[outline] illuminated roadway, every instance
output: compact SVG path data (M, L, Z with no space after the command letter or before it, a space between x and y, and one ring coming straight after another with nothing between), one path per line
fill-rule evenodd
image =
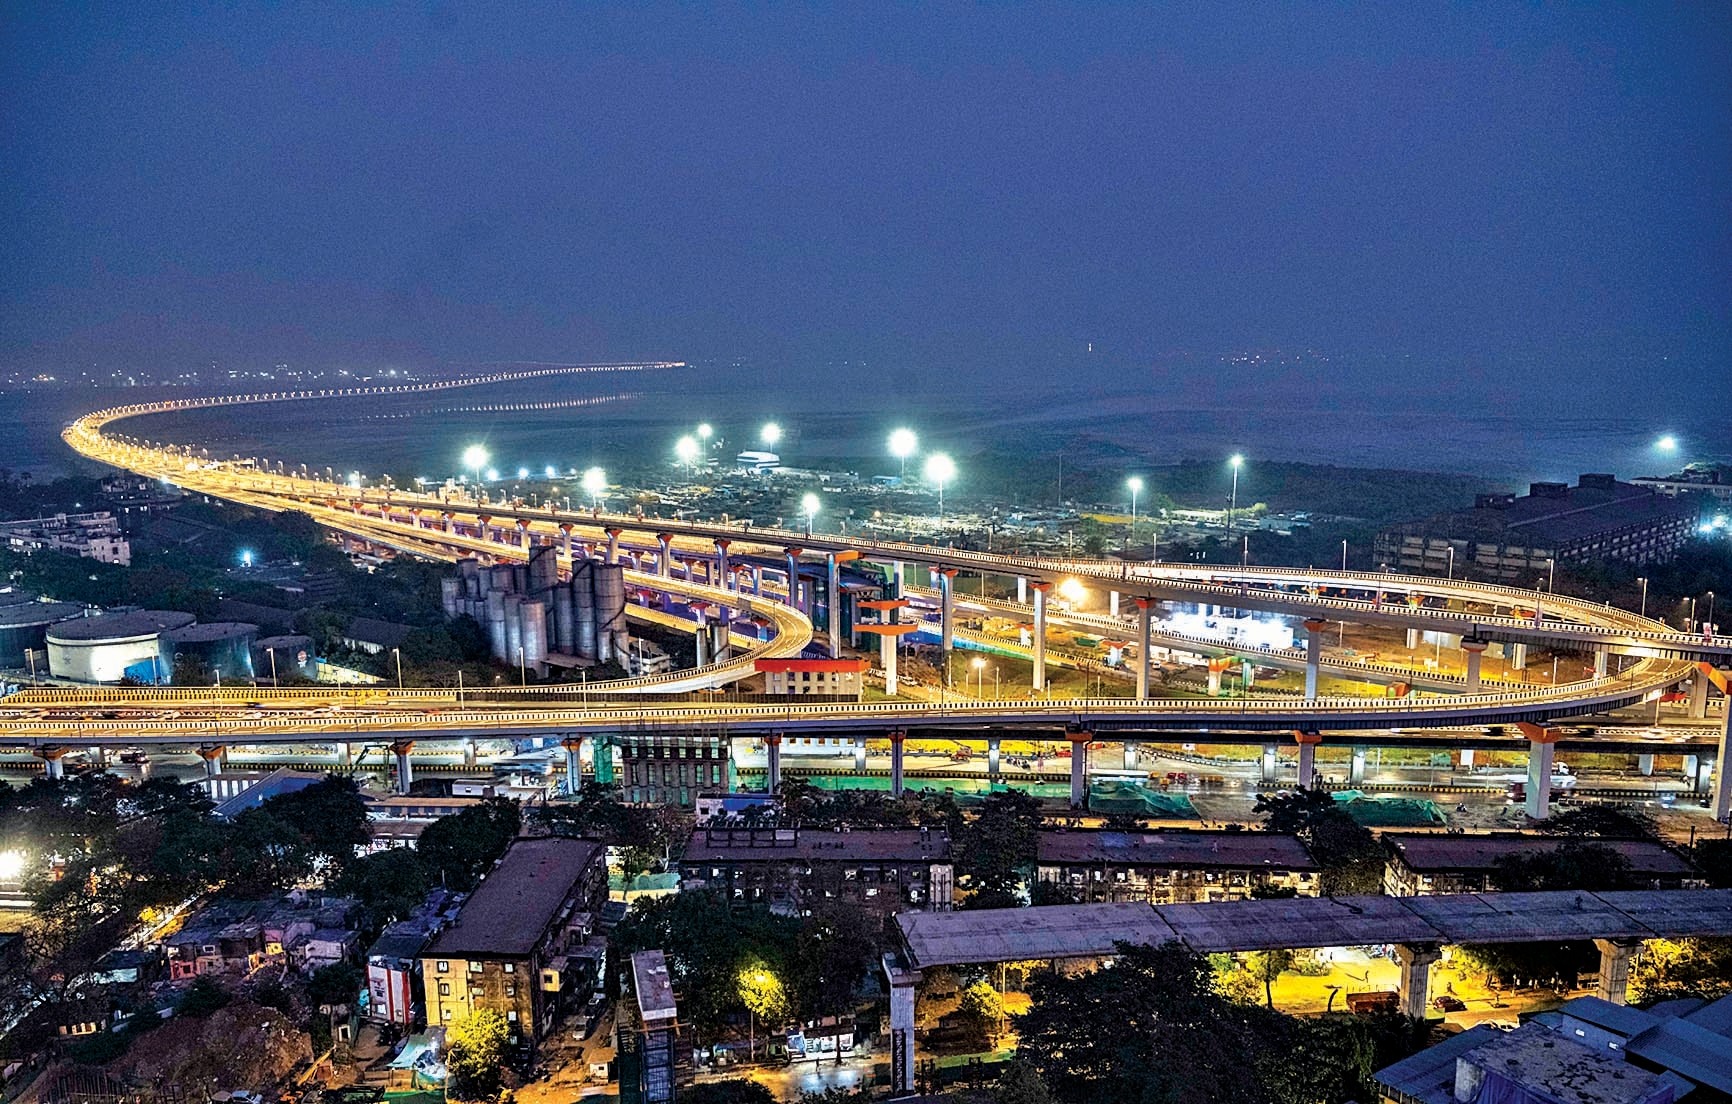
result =
M1684 633L1636 613L1565 596L1461 580L1330 570L1110 562L997 554L841 535L556 508L336 484L310 473L270 472L251 461L211 462L185 448L120 439L104 431L121 419L183 409L317 399L348 400L529 378L544 370L428 384L182 400L117 408L84 416L65 429L64 440L85 456L203 493L267 509L304 511L329 528L383 547L428 556L522 559L537 541L568 547L666 536L679 556L715 555L715 541L730 542L729 558L774 562L788 552L1021 578L1038 588L1068 577L1156 603L1190 603L1308 618L1420 629L1568 651L1614 653L1634 660L1618 673L1552 686L1482 685L1477 692L1373 698L1090 699L1066 701L825 703L632 700L645 695L725 685L749 675L758 656L797 654L812 639L810 621L782 601L629 570L628 583L733 608L771 622L775 633L766 645L743 639L734 658L697 670L587 686L529 687L514 698L509 687L468 694L459 710L453 690L319 691L321 701L351 703L338 718L296 712L290 701L299 691L243 690L241 702L228 692L102 689L24 692L0 710L7 736L20 743L87 742L113 736L156 743L220 739L251 743L326 738L455 737L595 731L675 732L722 728L731 733L855 733L898 729L1067 728L1101 735L1205 730L1322 732L1538 724L1640 703L1710 666L1717 685L1732 659L1732 637ZM1328 658L1318 665L1365 677L1444 687L1452 677ZM1151 639L1166 646L1247 654L1303 665L1301 650L1263 650L1151 631ZM210 717L96 716L99 712L153 703L220 712ZM1069 619L1128 636L1136 624L1046 610L1050 623ZM1021 618L1028 606L952 594L957 605L978 604ZM1728 788L1721 770L1715 780L1717 812L1724 814ZM1721 721L1716 760L1724 764L1726 721Z

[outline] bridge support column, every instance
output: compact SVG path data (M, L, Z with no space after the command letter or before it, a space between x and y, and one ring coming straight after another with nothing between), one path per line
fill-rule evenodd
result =
M1119 593L1116 589L1109 591L1109 616L1116 618L1119 616Z
M1684 781L1694 790L1697 782L1699 757L1693 754L1687 754L1681 757L1681 773Z
M1313 700L1317 698L1322 644L1322 633L1328 622L1321 619L1311 618L1302 622L1307 632L1306 649L1305 692L1306 699Z
M764 741L766 751L767 777L767 791L772 794L778 793L781 782L781 748L782 736L779 732L765 735Z
M1596 649L1594 653L1594 678L1603 679L1609 675L1609 666L1610 652L1605 649Z
M1699 721L1707 718L1708 688L1709 684L1706 676L1698 670L1692 679L1688 702L1688 717Z
M1254 664L1248 659L1242 659L1240 672L1242 692L1248 694L1254 685Z
M410 792L413 781L413 775L410 755L415 745L413 741L394 741L389 747L395 757L397 793L405 795Z
M1531 819L1542 820L1549 816L1550 795L1555 756L1555 744L1560 734L1559 729L1523 724L1518 726L1529 738L1529 745L1526 813Z
M563 551L568 560L573 554L573 540L572 535L573 527L570 522L559 523L558 529L561 534Z
M1619 1005L1627 1004L1627 991L1631 960L1640 946L1640 941L1604 939L1596 938L1594 942L1600 953L1600 958L1596 994L1600 999Z
M582 786L581 750L583 738L579 735L570 735L561 739L560 744L565 753L565 789L567 794L574 796L580 793Z
M1511 646L1510 666L1512 670L1521 671L1526 669L1528 657L1528 645L1524 643L1516 643Z
M863 772L867 765L867 745L865 736L856 736L854 740L853 750L854 756L854 768L856 772Z
M1088 746L1093 734L1085 731L1071 731L1066 734L1072 746L1070 777L1070 805L1072 809L1086 809L1088 796L1087 767Z
M1712 812L1716 821L1727 821L1732 815L1732 771L1732 758L1728 758L1732 750L1732 700L1728 700L1726 714L1722 719L1714 767L1712 795Z
M622 530L615 528L610 528L605 531L608 538L607 563L612 564L619 564L619 539L622 534Z
M840 658L842 643L842 611L839 563L835 552L829 552L826 558L826 624L829 643L829 652L831 659Z
M1278 779L1277 770L1277 744L1266 744L1263 748L1261 763L1261 781L1267 783L1274 782Z
M891 1094L898 1097L913 1094L916 1088L915 1008L917 987L921 979L921 972L907 967L896 954L886 954L881 961L889 985L890 999L891 1052Z
M1034 692L1039 693L1046 691L1045 662L1046 630L1046 596L1052 584L1045 581L1037 581L1031 585L1034 591L1033 604L1032 656L1033 662L1032 688Z
M1210 659L1207 665L1207 692L1210 697L1215 697L1221 695L1222 677L1226 664L1226 660Z
M885 634L880 637L880 660L885 673L886 695L895 698L898 694L898 666L900 637L894 634ZM891 611L890 624L897 624L896 611Z
M889 735L891 754L890 794L894 798L900 798L904 793L904 743L906 739L906 732L902 730L893 730Z
M1137 770L1139 765L1138 742L1126 739L1123 743L1124 761L1125 770Z
M1150 688L1152 600L1138 596L1134 600L1138 610L1139 634L1139 647L1136 674L1136 695L1139 700L1148 700Z
M339 765L345 769L353 769L353 750L351 744L345 741L337 743L337 755Z
M1352 748L1349 771L1349 781L1355 784L1363 782L1365 773L1366 755L1366 748L1361 746Z
M1028 578L1019 575L1016 580L1017 584L1017 603L1025 605L1028 603L1027 588L1028 590Z
M68 750L60 746L49 745L37 748L35 754L45 762L46 777L51 780L59 780L64 778L64 767L63 760Z
M1316 778L1315 751L1322 738L1320 733L1299 731L1294 733L1297 744L1298 756L1298 768L1297 772L1298 786L1302 789L1309 789L1313 787Z
M717 570L719 585L724 589L728 589L730 576L728 552L731 543L728 539L718 538L713 541L717 555Z
M992 736L987 738L987 764L989 779L994 782L998 781L1000 772L1001 737Z
M790 607L801 611L799 575L799 557L803 553L803 549L796 547L789 547L784 549L786 560L787 586L787 602Z
M98 770L106 770L108 765L105 748L99 744L88 748L86 753L88 761Z
M1645 777L1650 777L1653 773L1655 755L1651 754L1640 754L1637 756L1639 773Z
M1461 648L1465 655L1466 669L1466 688L1468 693L1478 693L1482 687L1482 659L1488 645L1483 641L1464 639L1461 644Z
M1394 945L1394 955L1400 967L1399 997L1401 1013L1412 1018L1422 1019L1426 1016L1429 997L1429 975L1431 966L1441 959L1441 949L1435 945L1422 944L1418 945Z
M477 745L473 738L465 738L461 744L463 766L467 769L472 769L476 767L478 762Z
M1420 631L1416 628L1410 627L1405 630L1405 645L1408 651L1413 651L1418 648L1420 641Z
M935 571L940 594L941 680L946 685L951 684L950 662L954 644L954 582L957 571L952 568L940 568Z

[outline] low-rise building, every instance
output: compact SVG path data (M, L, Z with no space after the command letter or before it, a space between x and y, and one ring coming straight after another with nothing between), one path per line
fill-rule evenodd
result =
M1672 1074L1657 1074L1640 1069L1530 1022L1508 1033L1487 1025L1476 1026L1373 1074L1384 1100L1406 1104L1484 1104L1491 1101L1523 1104L1670 1104L1694 1086Z
M1645 487L1666 496L1701 495L1723 503L1732 502L1732 465L1722 464L1687 465L1682 471L1664 476L1637 477L1631 481L1633 485Z
M693 833L680 859L682 889L720 889L731 901L800 916L824 900L849 900L871 911L889 913L910 909L941 911L952 907L954 892L954 871L949 834L935 829L855 830L809 830L793 828L706 827Z
M48 517L0 522L0 537L15 551L31 552L43 549L125 566L130 566L130 545L117 519L106 510L79 514L58 514Z
M1532 483L1528 495L1480 494L1472 509L1451 511L1379 532L1374 541L1374 558L1396 570L1496 581L1523 580L1546 574L1558 563L1613 560L1640 565L1668 560L1695 535L1701 509L1693 500L1661 494L1649 487L1619 482L1612 474L1582 474L1576 487L1554 482Z
M777 695L820 695L852 698L858 700L863 692L864 674L870 663L864 659L833 659L769 658L755 660L755 669L765 677L766 693Z
M1515 858L1538 855L1555 849L1563 840L1515 833L1496 833L1481 835L1430 833L1385 833L1382 838L1389 855L1385 870L1384 891L1391 896L1413 896L1502 890L1497 877L1500 864ZM1677 851L1662 843L1648 840L1593 839L1584 841L1612 850L1623 858L1641 889L1698 888L1706 884L1694 866Z
M595 925L607 889L604 847L592 841L556 838L518 839L446 926L422 952L423 989L429 1025L444 1026L474 1010L489 1009L505 1015L513 1042L534 1050L566 1008L586 997L594 981L579 954Z
M1143 832L1073 830L1040 832L1036 872L1039 883L1063 887L1079 895L1082 902L1146 902L1154 904L1205 902L1246 899L1258 891L1292 890L1296 895L1315 896L1319 891L1320 866L1296 837L1272 832L1181 830Z

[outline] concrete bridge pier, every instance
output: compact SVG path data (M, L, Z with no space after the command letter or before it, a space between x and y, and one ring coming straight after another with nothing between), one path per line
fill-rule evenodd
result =
M1262 751L1260 781L1267 783L1277 782L1277 744L1265 744Z
M1599 679L1608 678L1610 654L1609 650L1600 647L1594 651L1594 678Z
M1706 719L1707 713L1708 689L1709 683L1707 677L1699 671L1691 681L1688 703L1688 715L1690 719L1701 720Z
M221 745L202 745L197 749L197 753L203 762L206 778L213 778L221 773L222 761L225 750Z
M390 749L395 758L397 792L402 795L406 795L410 792L413 781L413 775L410 755L415 745L413 741L402 740L391 743Z
M1699 767L1699 756L1692 754L1687 754L1681 757L1681 772L1684 782L1694 790L1697 782Z
M465 738L461 742L463 766L467 769L474 769L478 764L478 750L476 741L472 738Z
M1016 600L1018 604L1024 605L1028 604L1028 598L1027 594L1028 586L1028 579L1023 576L1018 576L1016 580L1017 586L1016 594L1017 596Z
M853 744L854 771L863 772L867 765L867 745L865 736L855 736Z
M989 780L995 782L999 780L1000 770L1001 738L996 736L990 736L987 740L987 764Z
M940 594L941 676L944 684L950 684L950 660L954 645L954 581L958 570L951 568L939 568L934 572Z
M1138 742L1126 739L1123 743L1124 766L1126 770L1133 770L1138 769L1139 762L1138 755Z
M106 770L108 765L106 750L102 745L93 745L87 749L87 759L97 770Z
M1413 651L1418 648L1420 641L1420 631L1416 628L1410 627L1405 630L1405 645L1408 651Z
M346 770L353 768L353 748L349 742L343 741L336 744L337 750L338 764Z
M1526 670L1528 657L1528 645L1524 643L1516 643L1511 645L1510 668L1516 671Z
M799 558L804 550L798 547L788 547L783 550L786 558L787 590L787 603L792 609L801 610L799 577Z
M779 792L781 781L781 753L782 733L772 733L764 736L767 770L767 791L772 794Z
M831 658L841 658L842 643L842 621L840 571L837 554L832 551L826 555L826 588L825 593L827 634L829 642L829 653Z
M1074 809L1086 809L1088 796L1087 767L1088 744L1092 739L1092 733L1085 731L1071 731L1066 734L1072 745L1070 779L1070 806Z
M1116 589L1109 591L1109 616L1116 618L1119 616L1119 593Z
M607 563L612 564L619 564L619 539L623 531L617 528L609 528L605 531L608 538L607 553Z
M1466 664L1466 688L1469 693L1478 693L1482 687L1482 663L1484 654L1488 646L1486 642L1478 640L1463 639L1461 646Z
M1356 784L1364 781L1365 769L1367 749L1362 746L1357 746L1352 749L1349 770L1349 782Z
M1322 738L1321 733L1300 731L1294 733L1298 749L1298 765L1297 774L1298 786L1303 789L1312 788L1316 777L1315 758L1315 751Z
M66 748L52 745L48 745L37 748L35 754L40 758L44 760L46 777L51 780L59 780L64 778L64 765L63 760L67 752Z
M1394 956L1400 968L1399 995L1400 1012L1411 1018L1422 1019L1426 1016L1429 1002L1429 975L1432 965L1441 960L1441 948L1434 944L1401 945L1394 945Z
M1322 642L1322 634L1328 622L1317 618L1309 618L1303 622L1307 635L1306 645L1305 698L1314 701L1318 695L1318 687Z
M1637 755L1638 769L1641 775L1648 777L1652 776L1654 765L1654 755L1650 753Z
M906 739L906 732L902 730L894 730L888 734L891 747L891 786L890 793L893 798L901 798L904 793L904 743Z
M1627 1003L1627 991L1631 960L1641 945L1640 941L1595 938L1594 942L1600 953L1600 960L1597 983L1596 996L1613 1004L1622 1005Z
M1148 700L1150 692L1152 599L1137 596L1134 600L1138 610L1139 638L1139 648L1136 673L1136 695L1139 700Z
M1527 724L1517 726L1529 737L1528 771L1526 802L1526 813L1531 819L1542 820L1548 818L1552 779L1555 759L1555 745L1560 735L1560 730Z
M1032 690L1038 694L1047 689L1045 672L1046 616L1046 596L1051 587L1050 582L1038 581L1031 584L1034 591L1033 605L1032 657L1033 661Z
M583 739L582 735L570 735L561 739L560 744L565 753L565 789L567 794L574 796L581 792L582 784L581 750Z

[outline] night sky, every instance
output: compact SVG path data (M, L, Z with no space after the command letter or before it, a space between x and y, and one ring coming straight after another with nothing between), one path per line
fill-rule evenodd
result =
M840 361L1055 383L1093 341L1103 377L1260 349L1310 349L1446 391L1452 365L1519 377L1533 400L1558 391L1618 407L1630 376L1724 398L1732 368L1732 5L1640 4L1598 9L1498 4L1084 6L853 5L843 10L592 10L514 3L399 7L10 3L0 15L0 366L373 366L626 357L742 358L793 369Z

